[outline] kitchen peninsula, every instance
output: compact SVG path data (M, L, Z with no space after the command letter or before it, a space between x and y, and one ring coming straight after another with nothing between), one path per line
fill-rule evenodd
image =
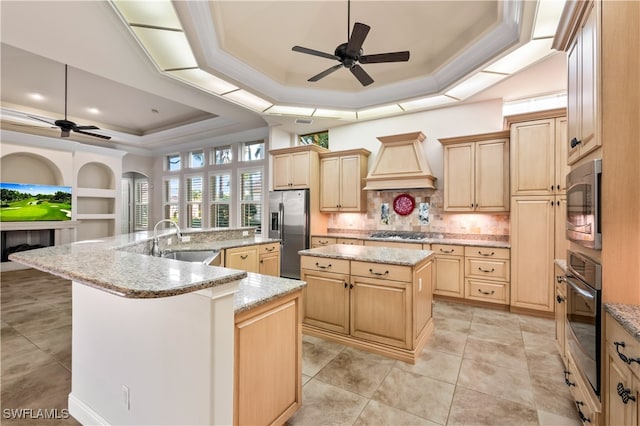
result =
M301 295L305 282L257 274L250 272L150 256L153 237L151 232L140 232L11 254L10 260L72 280L72 388L69 398L69 412L82 424L193 424L284 423L301 405ZM177 242L173 233L165 232L159 236L161 248L173 251L201 249L224 250L240 247L274 245L277 241L254 236L253 228L233 230L186 231L189 242ZM278 333L264 332L277 327Z
M301 279L308 283L303 292L303 332L414 364L433 329L432 310L433 251L421 250L336 244L301 251Z

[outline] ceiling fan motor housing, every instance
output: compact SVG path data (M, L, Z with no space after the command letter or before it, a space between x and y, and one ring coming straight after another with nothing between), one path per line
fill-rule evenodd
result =
M342 64L347 68L351 68L356 65L363 53L363 49L359 49L358 54L354 56L347 54L347 47L348 43L341 43L335 50L335 55L339 57Z

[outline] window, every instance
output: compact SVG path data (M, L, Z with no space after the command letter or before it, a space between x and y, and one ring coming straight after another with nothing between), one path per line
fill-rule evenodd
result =
M260 160L264 159L264 141L255 141L253 142L246 142L242 144L242 161L253 161Z
M251 171L244 171L240 172L240 215L241 221L240 226L253 226L257 227L256 232L260 232L261 228L262 210L262 170L253 170Z
M164 180L164 194L163 198L164 206L164 219L169 219L179 223L179 178L169 178Z
M196 151L190 152L189 159L189 167L192 168L199 168L204 167L205 163L205 157L203 149L198 151Z
M148 230L149 183L147 179L142 180L135 180L134 201L134 231Z
M230 164L232 161L232 151L231 146L226 146L222 147L214 148L212 152L212 164Z
M181 158L180 154L174 154L166 156L166 163L165 167L167 171L177 171L181 169Z
M186 192L187 206L187 228L202 228L202 217L203 179L200 175L186 178L186 186L187 194Z
M209 219L211 227L230 227L230 213L231 191L231 175L229 172L211 175L209 180L210 202L210 214Z

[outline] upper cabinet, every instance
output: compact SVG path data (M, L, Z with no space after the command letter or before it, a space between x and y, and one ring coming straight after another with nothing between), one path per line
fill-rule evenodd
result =
M273 190L296 189L303 189L312 188L317 181L317 177L319 172L319 153L330 151L315 145L307 145L288 148L272 150L269 152L273 157Z
M569 126L568 131L568 160L569 164L573 164L585 155L601 145L597 127L598 95L597 97L598 58L597 17L597 9L592 2L585 12L581 24L578 28L575 37L569 47L568 52L568 98L567 109Z
M444 210L459 212L496 212L509 211L509 130L491 133L460 137L439 139L444 146Z
M364 149L353 149L355 150L333 152L320 154L320 210L326 212L359 212L366 211L366 195L362 188L367 171L369 151Z
M553 117L526 121L528 115L524 114L520 116L511 116L506 119L511 129L511 196L543 196L563 194L565 190L566 176L568 172L566 136L567 121L566 117ZM556 112L564 114L564 108Z

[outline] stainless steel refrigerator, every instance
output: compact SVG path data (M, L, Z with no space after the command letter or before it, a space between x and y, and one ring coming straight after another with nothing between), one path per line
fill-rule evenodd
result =
M309 248L310 217L309 212L309 189L298 190L270 191L269 196L269 237L280 239L282 243L281 262L281 277L300 279L300 256L297 251Z

